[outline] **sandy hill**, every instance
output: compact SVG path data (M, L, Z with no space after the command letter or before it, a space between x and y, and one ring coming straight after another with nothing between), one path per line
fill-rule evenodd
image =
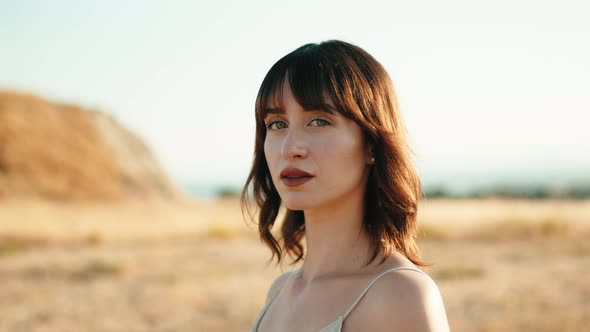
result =
M139 137L121 126L110 116L101 112L85 110L78 106L56 103L34 96L0 90L0 198L30 196L59 200L118 200L128 198L177 198L181 195L162 170L149 148Z

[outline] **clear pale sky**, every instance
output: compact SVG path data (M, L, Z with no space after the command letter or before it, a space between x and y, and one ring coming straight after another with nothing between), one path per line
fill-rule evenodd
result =
M338 38L362 46L385 66L394 81L418 167L426 183L463 174L476 178L507 175L561 178L575 174L590 177L590 5L585 1L294 1L18 1L0 1L0 89L14 89L111 113L125 126L135 131L150 145L169 174L181 181L241 183L249 170L254 140L253 106L257 90L266 72L280 57L303 44Z

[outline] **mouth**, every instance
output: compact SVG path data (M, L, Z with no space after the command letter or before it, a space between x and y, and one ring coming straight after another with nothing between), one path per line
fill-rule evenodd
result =
M301 185L305 183L314 178L314 175L297 168L287 168L280 172L280 177L283 184L289 187L293 187Z
M313 176L310 177L307 176L303 177L286 177L282 178L282 180L283 184L289 187L293 187L301 185L307 182L313 178Z

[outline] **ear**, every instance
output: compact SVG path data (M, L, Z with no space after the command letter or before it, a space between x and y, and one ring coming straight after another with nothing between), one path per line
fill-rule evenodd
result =
M365 158L366 164L371 165L373 165L375 162L373 147L371 144L367 144L366 150L366 154Z

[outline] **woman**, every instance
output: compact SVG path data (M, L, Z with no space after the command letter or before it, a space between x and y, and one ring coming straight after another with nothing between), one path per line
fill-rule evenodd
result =
M363 49L342 41L328 41L318 44L304 45L279 60L270 70L263 81L256 100L256 139L253 165L242 194L242 205L249 212L249 199L252 194L257 209L260 236L280 262L285 253L294 258L293 264L303 260L301 267L282 274L272 284L267 295L267 301L256 321L253 332L280 331L413 331L449 331L444 305L437 287L430 277L415 266L425 266L415 241L417 208L421 193L420 180L412 163L405 130L391 81L385 69ZM277 219L282 204L286 210L280 230L280 240L275 239L271 230Z

